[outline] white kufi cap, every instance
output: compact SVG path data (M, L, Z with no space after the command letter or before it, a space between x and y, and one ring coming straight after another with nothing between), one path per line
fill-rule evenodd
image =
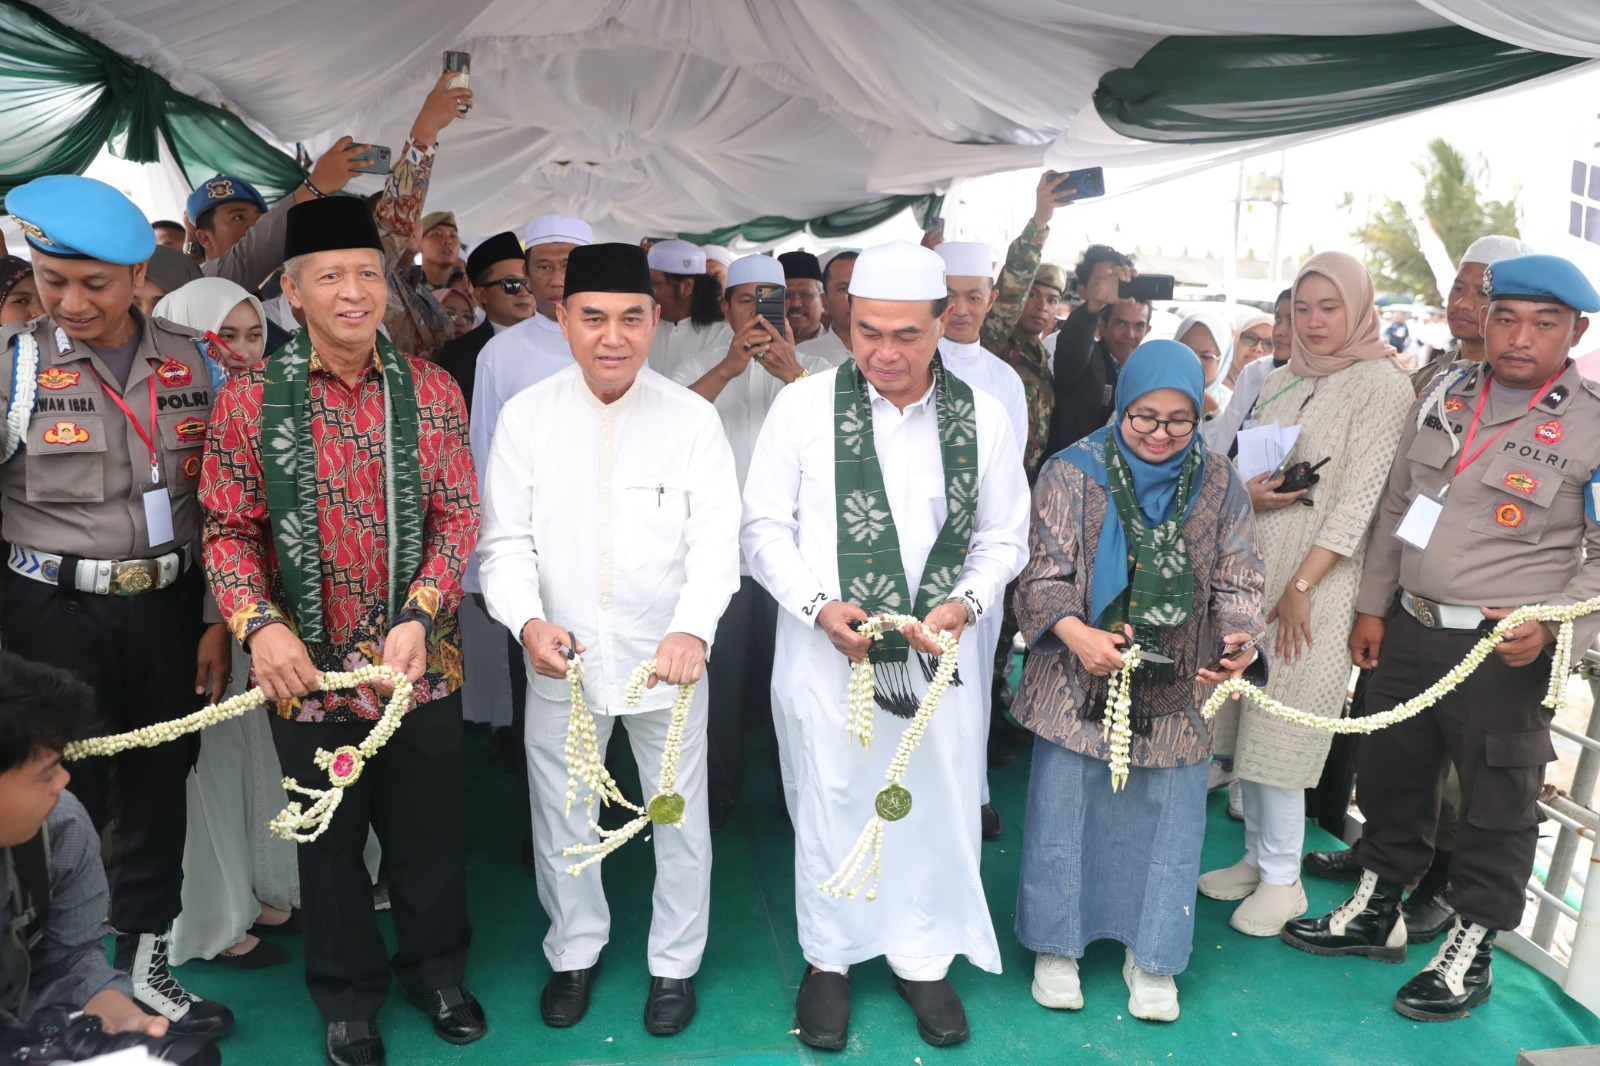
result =
M963 242L943 241L933 249L944 262L946 277L983 277L994 280L994 260L992 251L988 245L980 242Z
M945 278L945 262L937 253L902 239L864 250L856 260L849 288L849 295L866 299L897 301L939 300L948 296Z
M699 246L682 240L673 239L655 243L648 251L648 264L651 269L673 274L686 275L700 275L706 273L706 255Z
M786 281L782 265L773 257L760 254L754 254L737 259L729 266L726 287L727 291L740 284L760 283L786 286Z
M704 245L702 249L707 260L720 262L725 266L731 266L737 257L733 252L724 246L716 245Z
M1534 250L1532 246L1518 239L1501 235L1489 235L1477 239L1468 248L1461 258L1458 268L1470 263L1489 265L1501 259L1533 254Z
M547 214L538 217L528 224L524 232L524 244L527 250L542 244L565 243L577 245L589 245L593 243L593 233L589 224L579 218L556 214Z

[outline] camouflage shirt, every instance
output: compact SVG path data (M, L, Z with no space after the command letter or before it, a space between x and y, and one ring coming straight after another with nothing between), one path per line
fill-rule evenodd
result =
M1048 227L1039 227L1030 219L1019 236L1011 244L998 284L999 294L982 327L979 341L983 347L997 354L1017 371L1023 382L1028 416L1028 431L1024 459L1030 483L1037 477L1048 439L1054 392L1047 354L1039 338L1028 334L1018 326L1018 321L1040 266L1043 245L1048 235Z

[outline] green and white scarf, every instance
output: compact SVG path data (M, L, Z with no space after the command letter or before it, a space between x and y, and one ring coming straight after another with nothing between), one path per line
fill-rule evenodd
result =
M1172 656L1156 631L1186 623L1192 613L1195 581L1190 555L1178 520L1187 513L1202 458L1198 449L1191 449L1182 462L1171 519L1149 529L1139 507L1132 476L1114 437L1106 445L1106 467L1109 494L1121 523L1129 548L1129 583L1123 594L1109 604L1102 617L1101 627L1119 633L1125 623L1134 626L1135 641L1145 648Z
M308 380L312 348L305 331L301 331L266 363L262 397L261 459L278 568L289 602L287 606L303 642L325 642L318 514L318 454L310 425ZM403 359L388 339L379 334L375 347L383 372L385 415L382 462L385 476L389 573L388 586L388 619L392 625L406 600L407 590L423 559L425 500L418 458L419 418L414 381Z
M908 587L898 539L873 436L871 406L865 378L852 360L837 370L835 390L835 488L837 508L837 562L842 597L871 614L888 611L919 616L949 597L962 571L974 525L978 492L977 428L972 387L946 371L937 355L931 364L947 509L947 515L923 567L923 579L913 596ZM876 672L886 691L878 693L878 703L892 712L909 718L917 707L908 680ZM869 656L875 667L908 662L910 648L905 638L894 632L873 645Z

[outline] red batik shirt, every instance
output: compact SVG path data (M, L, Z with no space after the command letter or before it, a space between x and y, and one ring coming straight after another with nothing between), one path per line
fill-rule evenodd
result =
M375 361L352 388L313 360L308 381L309 427L318 457L317 502L326 641L306 645L313 664L321 671L343 671L378 663L388 630L387 514L385 497L383 376ZM205 568L225 620L241 644L262 625L291 621L278 572L259 451L264 370L257 368L228 382L217 394L198 492L205 515L203 538ZM457 617L464 566L475 545L479 523L476 476L468 444L464 400L453 378L436 366L405 355L415 385L419 412L419 461L426 508L423 561L402 609L429 627L426 674L414 688L418 704L442 697L458 689L463 675ZM386 700L367 687L278 702L278 714L299 721L344 721L379 718Z

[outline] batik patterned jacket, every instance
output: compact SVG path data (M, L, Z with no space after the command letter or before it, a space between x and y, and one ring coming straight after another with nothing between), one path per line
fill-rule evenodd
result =
M1054 393L1047 354L1039 338L1028 335L1016 325L1040 267L1043 245L1048 236L1048 227L1039 227L1030 219L1010 247L998 284L999 294L982 327L979 344L1003 359L1016 370L1023 381L1028 413L1028 439L1025 443L1025 466L1031 483L1037 476L1048 440Z

